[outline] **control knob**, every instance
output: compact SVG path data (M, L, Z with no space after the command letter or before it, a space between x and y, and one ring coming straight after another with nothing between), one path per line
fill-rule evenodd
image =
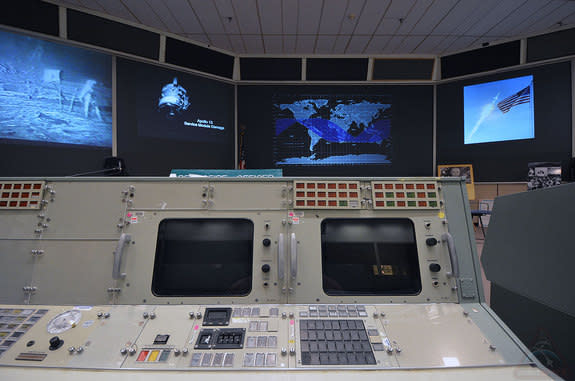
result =
M134 347L130 347L128 350L129 355L132 356L136 353L136 349Z
M429 270L432 272L439 272L441 270L441 266L437 263L431 263L429 266Z
M143 315L142 315L144 319L148 319L149 315L148 312L143 312Z
M269 264L263 264L261 268L262 272L267 273L269 272L271 268Z
M50 346L49 349L51 350L55 350L60 348L64 343L65 342L58 337L59 336L53 336L49 341Z
M286 356L287 354L287 349L285 348L281 348L281 354L282 356Z
M155 312L150 312L149 315L150 319L155 319L156 317L156 316Z
M437 245L438 241L436 238L432 237L431 238L427 238L426 241L425 241L428 246L433 246Z
M264 238L262 242L263 246L268 247L271 245L271 240L268 238Z
M295 356L296 352L295 348L293 347L291 347L289 351L291 356Z

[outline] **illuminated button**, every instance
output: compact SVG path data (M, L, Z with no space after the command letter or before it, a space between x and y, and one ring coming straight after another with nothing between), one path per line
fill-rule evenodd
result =
M337 206L337 201L333 200L329 200L331 201L328 201L328 205L331 206Z
M212 366L215 367L220 367L222 366L224 361L225 353L216 353L213 360Z
M382 198L384 197L384 193L382 192L376 192L375 195L376 198Z
M19 206L22 207L26 207L28 203L27 201L20 201Z
M358 192L350 192L349 195L349 197L357 198L358 196Z
M395 189L404 189L404 185L402 184L395 184Z
M257 338L256 336L248 336L246 340L246 347L249 348L256 348Z
M276 353L267 353L265 361L265 365L268 367L275 367L277 364L277 357Z
M393 189L393 184L385 184L385 189Z
M305 201L303 200L296 200L296 206L305 206Z
M9 206L12 207L16 207L17 205L17 201L10 201Z
M416 184L416 189L425 189L425 185L423 184Z
M308 200L307 202L307 206L315 206L315 200Z
M332 198L337 197L337 192L328 192L328 197Z
M212 353L205 353L202 359L201 364L202 367L210 367L211 365L212 357Z
M234 354L232 353L226 353L224 363L224 367L233 367L234 358Z
M318 183L317 185L318 189L324 189L326 188L326 184L324 183Z
M301 191L297 191L299 192L296 192L296 196L299 197L305 197L305 192Z
M307 188L310 189L315 189L315 183L307 183Z
M318 202L318 206L326 206L326 200L319 200Z
M319 197L326 197L326 192L318 192L317 195Z
M405 197L405 193L403 192L397 192L396 195L397 198L403 198Z
M394 198L394 192L386 192L385 195L385 197L390 198Z
M307 192L307 197L315 197L315 192Z
M0 201L0 206L2 207L6 207L8 204L8 202L6 201Z
M304 183L296 183L296 188L300 189L305 187Z
M415 192L407 192L407 197L410 198L415 198Z
M4 189L8 189L6 190L11 189L12 189L12 184L5 184L4 187Z
M13 192L12 194L12 198L19 198L19 192Z
M159 358L159 362L166 362L169 356L170 352L169 350L163 350Z
M437 201L430 201L429 204L430 207L437 207Z
M406 184L406 189L414 189L414 184Z
M339 201L339 206L342 207L346 207L348 206L348 202L346 201Z
M336 184L334 183L329 183L328 185L328 189L336 189Z
M376 201L376 206L379 207L383 207L385 206L385 202L383 201Z
M418 204L419 207L427 207L427 201L419 201Z
M398 201L397 204L398 207L404 207L406 206L406 202L404 201Z
M393 201L387 201L386 204L386 206L390 207L394 207L395 206L395 202Z
M21 194L21 198L29 198L30 193L28 192L22 192Z
M430 189L435 189L435 184L428 184L426 185L427 189L432 190Z
M20 184L14 184L14 189L21 189L22 185Z
M265 354L263 353L256 353L255 360L255 366L258 367L263 367L265 363Z
M34 189L41 189L42 185L43 184L34 184Z
M383 185L381 184L374 184L374 189L383 189Z
M357 184L349 184L349 189L357 189Z
M347 189L347 184L339 183L341 184L338 184L339 189Z
M424 198L426 197L426 193L424 192L417 192L417 198Z
M411 207L415 207L417 206L416 201L408 201L408 206Z
M339 192L339 197L342 197L347 198L347 192Z
M31 184L24 184L23 189L31 189Z
M148 359L147 357L147 362L156 362L160 354L160 350L153 350L149 355Z
M435 192L428 192L427 194L429 198L436 198L437 196Z

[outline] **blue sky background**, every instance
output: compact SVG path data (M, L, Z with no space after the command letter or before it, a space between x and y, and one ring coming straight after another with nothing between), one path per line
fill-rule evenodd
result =
M534 138L533 87L531 89L531 102L514 106L506 113L502 113L497 106L499 102L523 89L533 82L533 75L507 79L464 87L464 144L469 144L513 140Z

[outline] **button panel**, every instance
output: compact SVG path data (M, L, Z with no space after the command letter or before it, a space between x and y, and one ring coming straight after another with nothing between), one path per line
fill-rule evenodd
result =
M45 182L0 182L0 209L40 209L43 191Z
M294 209L357 209L361 208L361 195L359 182L345 181L294 181Z
M401 182L397 181L391 182L372 181L372 191L373 209L439 209L441 205L438 186L436 182L425 181L411 182Z

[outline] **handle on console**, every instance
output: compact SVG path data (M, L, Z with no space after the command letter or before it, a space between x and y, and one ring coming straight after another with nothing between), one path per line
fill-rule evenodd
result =
M127 245L131 242L131 235L124 233L122 233L118 241L116 248L114 252L114 258L113 271L112 276L114 280L122 279L126 274L121 272L121 267L124 250Z
M447 274L448 276L452 276L455 278L459 278L459 267L458 258L453 237L448 231L442 235L442 241L447 242L448 250L450 259L451 267L452 272Z
M286 264L284 234L280 232L278 239L278 279L281 284L282 290L285 294L286 289L285 280L285 270Z
M297 276L297 242L296 235L295 233L291 233L290 240L290 247L291 255L290 260L291 260L290 264L291 280L295 280Z

